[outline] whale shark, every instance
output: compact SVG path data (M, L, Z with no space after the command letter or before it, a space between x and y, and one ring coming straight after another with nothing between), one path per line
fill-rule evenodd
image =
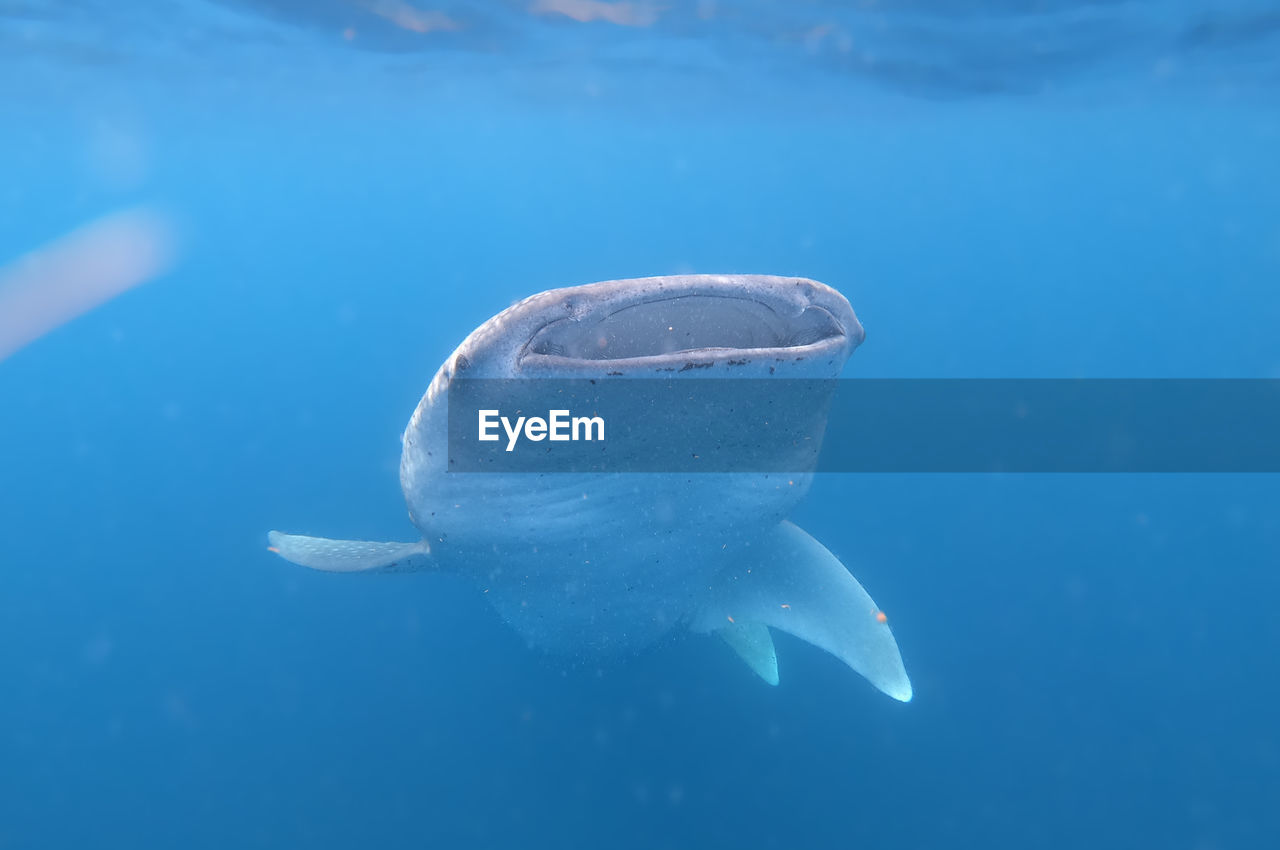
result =
M780 682L773 630L788 633L833 655L891 698L909 702L913 690L887 618L853 575L826 547L786 518L811 485L813 473L723 472L700 473L576 472L549 475L457 472L449 469L448 397L451 384L466 379L566 378L605 381L660 375L678 378L836 379L865 334L849 302L835 288L801 277L698 274L616 280L550 290L527 297L497 314L467 336L439 368L403 431L400 479L410 521L421 536L403 543L336 539L270 531L269 548L290 562L318 570L341 573L451 572L468 577L530 646L555 653L601 656L636 651L677 632L716 635L767 684Z

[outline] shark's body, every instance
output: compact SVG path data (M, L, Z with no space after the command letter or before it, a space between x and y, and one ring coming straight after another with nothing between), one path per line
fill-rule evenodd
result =
M697 378L836 378L864 332L841 294L812 280L763 276L690 275L605 282L539 293L512 306L473 331L440 368L404 431L400 477L411 520L423 535L416 544L345 541L270 532L271 546L290 562L340 572L446 570L472 575L507 621L533 645L555 651L604 653L641 647L676 629L719 634L767 682L779 681L770 627L781 629L828 650L895 699L910 700L912 691L893 637L877 607L849 572L822 545L784 519L809 485L809 476L758 473L650 474L526 474L446 473L448 424L446 396L453 378L586 378L604 380L680 375L685 364L697 362Z

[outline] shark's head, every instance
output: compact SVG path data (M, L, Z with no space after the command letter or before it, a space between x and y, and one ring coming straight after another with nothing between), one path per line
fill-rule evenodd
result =
M512 305L473 331L441 366L405 431L401 469L402 483L413 519L422 526L462 510L454 489L485 490L491 503L505 505L509 513L519 513L510 503L526 491L546 503L545 496L497 477L437 476L451 467L447 450L447 396L454 379L695 379L816 379L835 379L865 334L848 301L837 290L811 279L760 275L681 275L608 281L541 292ZM722 487L717 501L728 520L738 516L782 518L806 491L826 423L826 399L808 394L813 383L828 393L834 381L800 381L790 398L799 414L788 430L753 431L753 418L741 417L714 423L719 445L732 447L743 470L786 469L783 486L767 474L736 476L732 489ZM690 422L682 409L647 406L640 413L659 435L683 428L706 431L707 423ZM637 439L627 446L612 446L611 461L624 468L633 458L637 469L665 454ZM615 498L633 498L633 492L591 479L585 484L558 478L576 500L574 511L581 513L584 488L610 488ZM675 510L648 511L649 515L687 517ZM708 525L705 509L686 521ZM788 437L798 429L813 436L798 442ZM651 499L658 488L649 485L639 495ZM456 540L461 520L449 521ZM646 405L644 393L637 393L637 404ZM683 494L690 488L673 482ZM536 511L519 509L536 519Z
M581 378L610 376L651 377L688 374L699 377L759 377L780 374L790 377L836 377L850 354L863 339L863 330L847 300L836 290L810 279L757 275L681 275L611 281L547 291L522 300L486 322L466 339L443 366L432 391L441 393L454 375L477 378L547 377Z
M703 529L783 518L807 490L826 423L826 399L812 393L812 384L829 393L835 381L800 381L788 397L796 410L788 429L758 430L752 417L719 418L715 408L659 406L638 390L633 419L643 417L653 435L715 431L718 446L730 446L744 474L733 473L731 482L702 477L695 489L680 475L649 478L644 487L601 476L443 475L452 467L448 447L448 393L455 379L660 379L768 379L834 379L865 334L847 300L836 290L814 280L760 275L683 275L610 281L541 292L511 306L473 331L441 366L405 431L400 477L412 518L429 535L447 533L457 546L464 540L492 541L497 535L526 539L525 521L549 532L548 513L571 518L564 531L576 541L584 514L597 511L596 527L636 528L642 521L667 529L683 523ZM631 443L610 445L610 460L620 468L645 469L672 449L668 439L658 446L635 437ZM744 398L755 398L755 387L743 386ZM789 436L799 430L812 436L800 441ZM487 504L488 514L476 512L476 503ZM771 475L768 469L784 469L789 475ZM493 515L522 518L494 522ZM715 422L697 420L703 413Z

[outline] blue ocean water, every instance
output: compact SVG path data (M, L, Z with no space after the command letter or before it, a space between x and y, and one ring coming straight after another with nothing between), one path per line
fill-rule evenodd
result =
M1280 15L1266 2L716 2L236 0L158 4L0 2L0 266L101 215L140 204L162 211L178 232L172 271L31 343L0 364L0 847L1064 847L1267 848L1280 842L1280 620L1280 481L1268 475L833 475L821 477L793 519L833 549L888 611L916 693L896 704L820 650L779 634L781 686L766 687L716 641L692 635L610 663L532 653L468 584L452 576L330 576L293 567L264 550L271 527L378 540L411 537L397 478L400 431L438 365L469 330L522 296L554 286L681 271L793 273L825 281L847 294L868 332L845 375L864 377L1280 377Z

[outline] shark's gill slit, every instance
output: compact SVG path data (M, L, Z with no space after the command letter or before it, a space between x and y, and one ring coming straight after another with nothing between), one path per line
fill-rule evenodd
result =
M550 322L534 335L524 353L593 361L661 356L680 352L713 349L751 350L801 347L845 335L845 331L829 311L812 304L793 316L783 315L769 305L755 299L705 295L684 295L632 304L610 312Z

